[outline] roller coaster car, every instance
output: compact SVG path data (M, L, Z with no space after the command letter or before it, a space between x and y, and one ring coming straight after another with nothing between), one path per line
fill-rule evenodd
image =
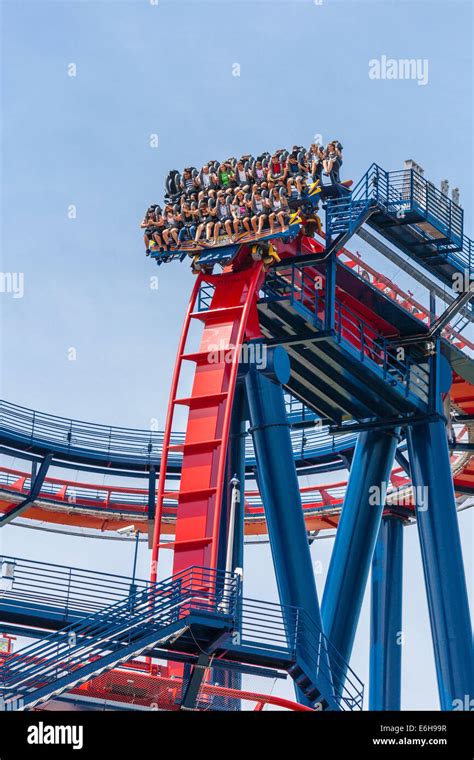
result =
M232 262L244 244L250 244L252 248L252 255L260 255L268 266L275 262L276 250L271 245L271 251L261 245L277 238L291 240L303 229L306 235L311 236L321 231L321 222L316 212L320 198L341 197L350 193L351 180L337 185L321 185L318 181L310 185L302 197L288 198L290 208L293 212L290 216L288 229L283 232L278 228L272 233L267 229L260 233L250 232L242 232L231 238L227 235L221 235L216 244L201 240L198 245L190 240L182 243L179 248L173 246L167 251L152 251L151 255L159 265L177 259L182 261L189 255L192 259L191 267L194 273L203 272L211 272L216 262L225 267ZM167 187L171 193L177 186L178 178L171 172L167 179Z

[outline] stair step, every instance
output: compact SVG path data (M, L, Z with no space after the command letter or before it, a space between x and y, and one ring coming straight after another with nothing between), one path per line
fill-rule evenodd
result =
M229 307L209 309L201 312L194 312L189 316L192 318L197 319L205 323L209 321L218 321L220 317L225 319L232 320L241 315L244 308L243 304Z
M216 487L210 487L206 488L187 490L179 492L179 502L190 501L200 498L209 498L216 494Z
M210 351L198 351L196 352L192 352L182 355L180 359L187 361L193 361L200 365L209 363L209 359Z
M311 688L307 690L304 690L305 695L312 701L314 701L320 697L321 697L321 693L317 687L313 684Z
M214 406L225 401L228 397L228 392L218 392L220 393L206 394L183 398L178 398L174 400L174 404L187 406L191 409L196 409Z
M302 672L298 677L294 678L295 682L304 690L313 684L311 680L306 674Z
M208 451L216 448L222 444L222 439L210 439L208 440L178 444L170 446L168 450L172 452L182 452L183 454L190 453L196 453Z
M169 547L173 545L174 549L179 548L179 549L184 548L188 549L197 548L208 545L213 541L212 536L205 537L188 539L184 539L172 542L167 542L165 546Z
M181 502L192 500L199 498L204 498L212 496L216 493L216 487L205 487L203 488L193 489L173 492L165 493L163 498L166 498Z

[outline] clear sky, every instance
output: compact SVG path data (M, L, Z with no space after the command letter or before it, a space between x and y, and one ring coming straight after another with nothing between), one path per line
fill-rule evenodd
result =
M164 178L168 170L236 154L310 143L319 134L325 142L337 137L344 146L343 177L357 179L374 160L386 169L400 169L405 158L416 158L436 185L444 176L461 189L467 232L472 238L472 4L468 2L351 2L300 0L191 0L135 0L64 0L2 1L2 176L2 271L24 273L24 298L0 293L3 326L1 351L2 397L22 405L74 418L146 428L155 417L163 428L169 384L183 314L193 280L186 264L156 268L145 256L138 224L148 203L161 201ZM406 530L403 707L436 708L437 698L416 528ZM6 530L8 553L46 559L51 560L128 573L131 545L51 536L13 527ZM368 61L382 57L428 61L428 81L370 79ZM247 578L252 595L275 597L268 547L249 547ZM351 665L367 683L368 626L367 598ZM332 542L318 540L311 551L324 568L317 581L322 589ZM465 512L460 518L471 580L471 517ZM400 272L377 254L368 255L372 262L400 284ZM147 576L148 555L144 545L140 554L140 574ZM159 276L158 290L150 288L150 277ZM158 135L158 148L151 147L152 135Z

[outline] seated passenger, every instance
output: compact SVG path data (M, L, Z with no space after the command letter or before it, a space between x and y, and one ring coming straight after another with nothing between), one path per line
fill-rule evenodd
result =
M287 165L287 171L286 186L288 194L291 197L293 187L295 187L299 198L301 197L303 188L303 181L305 180L307 173L307 167L302 163L295 152L294 152L289 155Z
M252 198L252 204L251 206L253 214L251 220L251 224L254 232L257 234L261 233L270 213L270 205L268 199L264 198L259 188L255 188Z
M251 173L253 179L256 185L260 185L264 182L266 175L263 165L261 160L256 160L255 164Z
M225 189L231 188L235 183L235 174L232 169L229 163L224 163L219 166L219 169L217 175L217 180L220 188Z
M198 197L199 201L203 199L204 195L217 188L217 183L216 178L210 168L209 164L205 164L202 168L197 178L197 186L199 190L199 194Z
M185 195L190 195L195 192L197 188L197 184L190 169L184 169L181 184L181 188Z
M166 246L170 246L171 242L170 237L173 240L177 247L179 247L179 234L180 224L172 205L168 204L166 207L163 215L164 219L164 225L163 236Z
M161 247L162 247L162 242L160 234L164 225L161 215L161 208L157 205L152 205L147 210L144 218L140 225L141 228L144 229L144 240L146 251L146 255L150 255L150 249L155 243Z
M217 217L217 221L214 227L214 244L217 244L219 235L222 228L223 227L232 241L234 240L232 226L232 215L228 198L224 192L220 191L217 196L217 200L215 212Z
M251 178L248 171L246 169L243 161L241 160L236 163L236 171L235 176L237 185L243 189L248 189L250 182Z
M194 240L195 244L198 244L201 238L204 229L206 232L205 236L207 240L210 240L215 222L215 216L212 211L207 200L205 198L200 202L197 214L197 227Z
M323 166L325 174L330 177L332 184L340 184L340 168L342 165L342 145L338 142L334 141L329 143L326 150L326 156L323 162Z
M230 208L233 218L233 225L235 236L243 229L247 232L250 232L249 203L245 200L245 196L243 190L237 190Z
M267 173L267 180L272 181L270 180L276 181L285 179L286 173L286 169L285 165L278 154L274 154L271 159L269 167Z
M193 240L196 232L196 226L195 219L197 212L192 210L189 202L185 201L181 207L180 218L182 225L181 229L179 230L178 239L180 243Z
M286 232L288 229L289 213L290 211L287 199L277 188L274 188L271 194L270 199L271 210L269 216L270 232L274 233L275 218L281 227L281 232Z
M164 234L166 227L165 220L161 212L156 213L156 226L153 235L153 239L160 251L165 249Z
M323 163L326 157L326 153L324 148L320 145L312 145L310 151L310 166L311 176L314 183L318 180L321 182L323 167Z

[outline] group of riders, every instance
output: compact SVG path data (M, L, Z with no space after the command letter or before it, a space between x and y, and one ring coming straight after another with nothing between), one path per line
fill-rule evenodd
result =
M147 255L153 250L165 251L179 248L186 242L186 248L197 248L204 243L209 246L218 244L220 235L225 235L232 244L240 233L258 234L265 233L287 232L292 210L325 175L332 184L340 183L339 173L342 162L342 145L337 141L332 141L325 147L313 143L308 150L300 146L293 146L292 152L282 149L257 156L245 155L239 159L232 157L222 163L210 161L199 170L193 167L184 169L182 175L176 170L167 176L164 207L154 204L149 207L141 224Z

